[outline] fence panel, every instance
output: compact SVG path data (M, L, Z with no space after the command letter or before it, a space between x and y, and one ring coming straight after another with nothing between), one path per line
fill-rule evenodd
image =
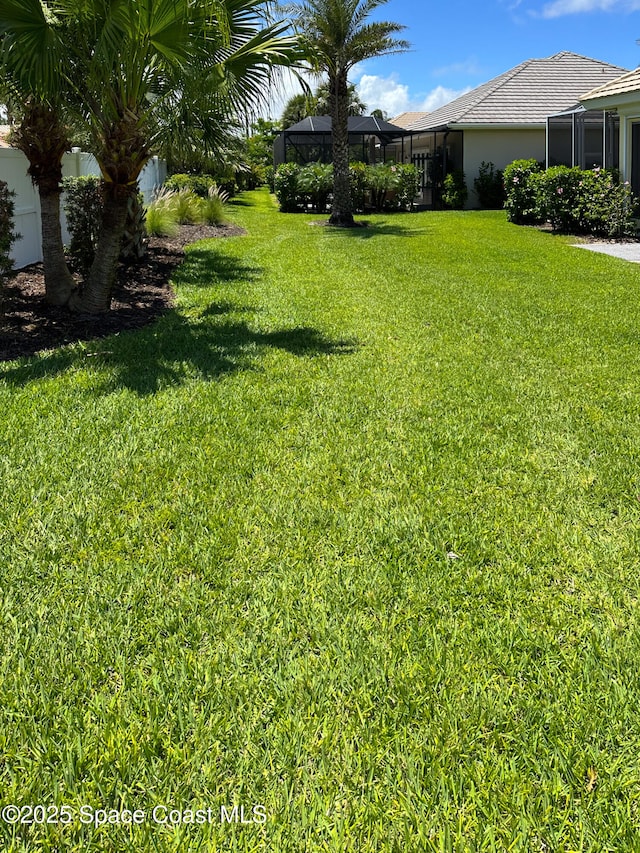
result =
M19 269L42 260L41 226L39 196L27 173L28 161L24 154L16 149L8 148L0 148L0 179L6 182L9 188L15 192L14 203L14 219L16 231L21 236L14 243L11 252L14 268ZM74 149L69 153L64 155L63 162L63 175L75 177L101 174L97 162L91 154ZM147 165L141 174L139 182L140 188L148 202L156 188L161 185L166 177L166 163L155 156ZM68 243L70 238L67 228L63 205L61 208L61 221L63 242Z
M28 161L21 151L4 147L0 152L0 179L6 182L10 190L14 190L14 221L16 231L20 236L12 246L11 255L15 268L20 268L42 258L39 197L27 173Z

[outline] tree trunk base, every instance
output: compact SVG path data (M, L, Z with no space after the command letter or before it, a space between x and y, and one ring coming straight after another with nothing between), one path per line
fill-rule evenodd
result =
M110 309L111 298L109 295L108 304L87 300L79 289L75 289L71 294L66 304L71 312L95 315L108 312Z
M46 281L46 271L45 274L45 283L50 287L46 287L45 300L47 304L54 306L64 306L69 304L74 294L77 290L76 284L71 275L65 276L62 281L57 280L55 286L51 286L50 281Z
M328 224L335 227L348 228L366 227L367 223L361 222L356 222L354 219L353 214L349 213L332 213L329 219Z

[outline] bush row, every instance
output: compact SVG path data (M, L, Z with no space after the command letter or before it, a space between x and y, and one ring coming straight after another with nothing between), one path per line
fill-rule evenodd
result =
M508 219L517 224L538 224L549 221L554 231L610 237L621 237L635 233L634 217L636 213L637 200L633 197L628 181L622 184L617 171L598 168L591 170L582 170L576 167L556 166L543 171L543 165L534 160L517 160L505 168L504 177L506 197L505 206Z
M212 187L217 187L226 193L227 197L232 197L236 192L238 187L233 173L229 172L217 176L206 174L197 174L175 173L165 179L164 186L169 190L176 191L187 190L204 199L208 197L209 192Z
M388 209L410 210L420 186L420 172L414 165L393 163L369 165L356 162L350 165L350 179L353 205L356 211L363 211L367 206L377 210ZM329 203L333 186L333 165L316 162L303 166L293 163L282 164L276 168L274 179L274 188L281 210L285 212L305 211L310 207L315 211L324 211Z

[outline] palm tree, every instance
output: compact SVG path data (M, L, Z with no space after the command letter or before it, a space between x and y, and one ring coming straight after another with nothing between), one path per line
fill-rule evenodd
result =
M70 30L65 30L40 0L0 0L0 36L1 44L0 63L6 95L13 121L12 143L26 155L29 163L28 172L38 190L40 203L45 295L49 303L59 305L67 303L75 283L65 261L60 222L60 204L63 155L70 147L68 126L65 117L65 105L69 102L70 92L64 72L69 54Z
M30 171L43 194L43 249L46 267L53 257L60 261L51 280L60 286L54 301L95 314L109 309L129 199L137 192L137 177L161 140L166 105L180 93L187 97L198 91L198 112L209 109L212 124L229 121L229 115L263 96L272 67L291 63L300 55L295 37L285 35L286 24L267 24L262 14L265 0L52 0L0 0L0 28L2 69L10 78L29 124L16 136L32 160ZM68 145L63 117L67 104L74 107L90 128L93 149L106 185L103 222L89 279L81 291L71 291L72 281L64 264L59 223L60 170L62 155ZM55 206L57 229L45 225Z
M348 116L361 116L365 114L367 110L367 105L361 100L355 84L348 84ZM330 112L331 94L331 90L328 83L323 83L317 89L315 94L316 102L316 115L328 115Z
M333 204L330 224L349 227L354 225L349 179L349 148L348 127L349 93L348 75L354 65L371 57L405 51L409 46L406 41L394 38L394 34L405 28L397 23L382 21L367 21L370 14L388 0L301 0L285 7L293 19L295 28L301 35L307 47L307 60L313 71L327 75L329 84L329 105L332 122L332 142L334 173Z
M266 24L261 15L263 0L196 0L115 0L92 38L95 46L86 69L84 99L93 140L93 149L106 184L104 218L87 284L71 304L78 309L96 314L109 309L129 198L137 192L137 177L161 140L163 129L162 116L168 102L192 94L199 111L209 109L217 120L261 98L273 65L290 64L300 55L296 38L284 35L286 24Z

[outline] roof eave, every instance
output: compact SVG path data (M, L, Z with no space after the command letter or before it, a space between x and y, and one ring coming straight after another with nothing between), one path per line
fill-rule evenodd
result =
M546 128L546 122L457 122L449 124L449 129L454 130L537 130Z
M635 91L590 97L584 96L579 101L588 109L600 109L609 110L634 104L640 103L640 91Z
M547 122L541 121L539 122L450 122L449 124L417 129L412 129L413 134L438 132L470 130L544 130Z

